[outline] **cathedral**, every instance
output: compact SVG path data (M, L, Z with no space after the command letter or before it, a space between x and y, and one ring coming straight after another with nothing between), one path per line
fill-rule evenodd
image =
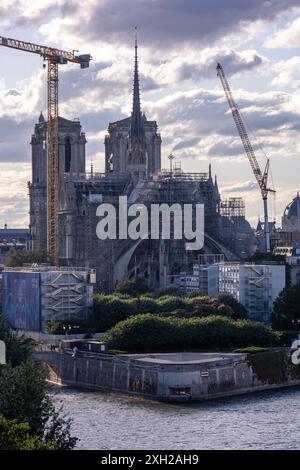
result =
M187 173L178 167L165 170L161 168L161 139L156 121L149 121L141 109L138 63L138 47L136 41L135 48L132 113L129 117L109 124L105 143L105 173L86 173L85 148L87 141L79 121L70 121L59 117L59 155L60 159L59 232L60 265L97 269L97 292L111 292L118 281L131 276L143 276L154 289L172 284L181 271L189 271L199 254L223 254L227 260L237 260L253 254L255 236L243 214L236 217L221 212L221 201L216 177L212 177L211 167L204 173ZM118 208L119 196L127 196L129 204L143 203L147 207L154 203L204 204L205 232L204 247L198 252L185 250L185 240L143 239L133 240L129 239L101 240L96 236L96 229L99 218L96 213L99 204L108 202ZM47 123L41 114L31 139L32 155L32 180L29 184L30 210L30 249L47 249L47 143L46 139ZM237 235L243 231L244 236Z

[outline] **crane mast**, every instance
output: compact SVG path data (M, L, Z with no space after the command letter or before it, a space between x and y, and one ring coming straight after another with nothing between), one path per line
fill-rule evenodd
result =
M264 213L264 226L266 246L266 251L267 253L271 252L269 218L268 215L268 192L275 193L275 190L268 187L268 180L270 164L269 158L267 160L266 165L263 173L262 173L244 123L236 103L233 96L222 65L218 62L217 67L217 74L219 77L221 82L235 123L253 172L261 191L263 201Z
M58 111L59 100L58 93L58 66L70 62L79 64L81 68L88 68L91 57L89 54L77 55L73 52L69 52L58 49L6 37L0 36L0 46L2 46L27 52L37 54L47 61L47 115L48 119L47 134L47 246L49 255L54 259L55 264L59 264L59 205L60 185L59 162L59 148Z

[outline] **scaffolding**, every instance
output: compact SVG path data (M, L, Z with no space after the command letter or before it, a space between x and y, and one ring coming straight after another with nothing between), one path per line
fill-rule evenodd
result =
M230 198L221 202L220 211L221 209L221 216L228 217L228 218L239 217L245 217L245 203L242 197L230 197Z

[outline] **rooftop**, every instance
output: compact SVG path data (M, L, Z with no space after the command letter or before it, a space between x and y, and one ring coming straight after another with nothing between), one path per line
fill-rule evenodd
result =
M229 353L214 353L183 352L179 353L175 353L133 354L125 355L131 359L145 363L150 363L160 365L167 365L200 364L205 364L218 361L223 361L237 359L244 355L243 354Z

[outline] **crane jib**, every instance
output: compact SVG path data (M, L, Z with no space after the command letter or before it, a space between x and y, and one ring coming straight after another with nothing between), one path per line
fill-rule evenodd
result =
M275 190L268 188L267 186L270 162L268 158L264 173L262 173L253 148L241 115L234 99L222 65L218 62L217 67L217 74L220 79L222 85L235 123L247 156L256 179L260 188L264 205L265 232L266 246L266 251L270 252L271 249L270 244L270 236L268 216L268 211L267 200L269 192L275 193Z

